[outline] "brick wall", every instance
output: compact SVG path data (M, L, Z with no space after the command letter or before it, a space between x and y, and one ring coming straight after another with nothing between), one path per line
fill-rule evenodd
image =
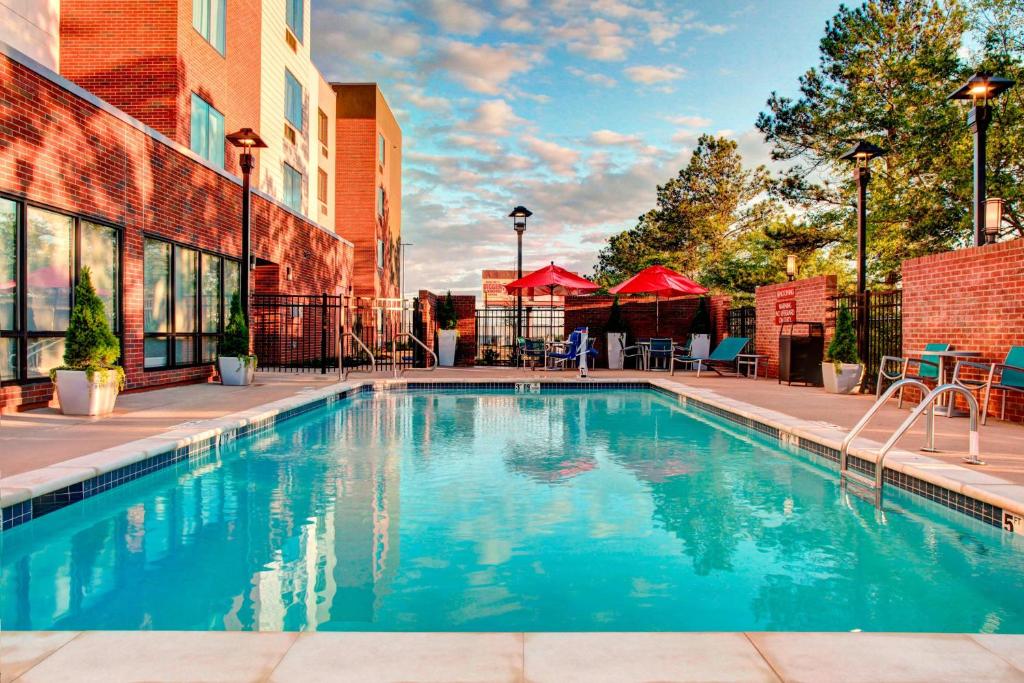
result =
M457 319L457 328L459 336L455 359L455 366L474 366L477 352L476 341L476 297L472 295L453 295ZM428 347L437 352L436 334L438 330L437 317L437 305L445 295L432 293L425 290L420 290L418 296L426 334L424 341Z
M5 56L0 58L0 191L68 213L93 217L122 227L124 335L124 363L130 388L208 379L213 371L210 366L143 372L142 302L143 298L143 234L152 235L239 259L241 196L240 183L196 161L190 153L145 133L141 127L90 103L69 90ZM283 293L345 293L351 280L353 253L349 243L257 194L252 199L253 255L292 272L292 279L278 282ZM48 400L51 391L48 383L3 388L5 406Z
M902 267L903 293L903 349L905 354L921 350L928 342L949 342L955 349L981 352L983 361L1002 362L1010 346L1024 345L1024 238L1007 242L964 249L904 261ZM1020 394L1010 393L1007 402L1007 417L1015 421L1024 421L1024 401ZM998 417L1000 393L994 391L996 398L989 405L990 413Z
M831 305L830 298L837 293L836 277L830 275L758 287L755 294L756 317L757 321L755 340L756 353L767 356L769 377L778 377L778 342L781 326L776 323L777 310L776 303L781 300L794 302L796 320L825 323L826 348L832 334L829 309Z

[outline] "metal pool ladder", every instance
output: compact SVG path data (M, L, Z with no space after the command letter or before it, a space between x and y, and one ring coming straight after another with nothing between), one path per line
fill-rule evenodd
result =
M429 353L434 362L427 368L409 368L418 370L433 371L439 364L439 360L437 354L422 341L411 333L406 332L397 334L392 339L392 357L393 373L395 378L399 378L405 370L398 362L397 349L397 340L403 337L407 337L422 348Z
M876 507L882 507L884 479L884 461L887 454L897 442L916 422L923 412L926 416L926 446L920 450L927 452L935 452L934 443L934 404L937 398L948 392L958 393L964 396L970 408L969 455L965 460L968 464L984 464L979 458L978 405L973 395L964 387L953 384L943 384L930 391L921 381L913 379L902 379L891 385L865 414L844 439L840 451L840 484L845 488L850 482L872 492ZM907 418L893 433L879 450L876 460L874 478L860 472L849 469L849 449L853 441L889 398L907 385L917 387L922 393L923 398Z
M338 336L338 343L339 373L341 376L341 381L346 381L350 370L344 367L344 349L343 340L351 337L358 347L369 356L370 362L370 371L371 375L376 369L376 360L374 355L371 351L358 336L350 332Z

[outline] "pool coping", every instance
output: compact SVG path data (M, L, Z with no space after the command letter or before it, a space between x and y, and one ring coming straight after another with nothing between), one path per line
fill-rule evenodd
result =
M3 531L173 464L201 457L220 444L273 427L278 422L364 392L407 390L440 390L464 387L533 391L545 386L598 391L604 389L652 389L694 407L752 429L779 442L781 447L810 453L825 463L837 463L845 431L834 425L800 419L781 412L726 397L710 389L694 387L660 378L543 378L531 381L466 378L435 380L427 378L371 379L342 382L318 389L300 391L295 395L217 418L183 424L162 433L0 479L0 503ZM884 482L1004 530L1024 535L1024 487L988 474L909 451L893 449L886 458ZM861 437L851 444L851 468L873 477L879 443Z

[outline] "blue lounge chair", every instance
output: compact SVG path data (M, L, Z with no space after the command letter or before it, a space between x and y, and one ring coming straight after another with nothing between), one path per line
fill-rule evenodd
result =
M726 337L706 359L697 358L690 355L678 356L674 353L671 358L671 366L673 375L676 363L695 365L698 378L702 369L709 369L721 376L725 376L723 369L731 368L733 376L741 376L737 365L738 357L751 339L744 337Z
M981 404L982 410L982 424L986 424L989 400L993 389L1000 390L1002 394L1000 420L1005 419L1006 396L1009 391L1024 393L1024 346L1012 346L1008 352L1003 363L982 363L959 360L953 374L953 382L972 390L979 390L982 394ZM961 377L961 368L972 368L982 372L981 377L976 379Z

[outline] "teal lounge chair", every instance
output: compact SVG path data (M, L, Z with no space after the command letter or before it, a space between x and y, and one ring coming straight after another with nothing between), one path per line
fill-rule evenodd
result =
M674 367L676 363L695 365L698 378L703 368L710 369L721 376L725 376L721 369L731 367L733 376L740 376L737 365L738 357L751 339L744 337L726 337L713 351L708 358L702 359L687 355L679 357L673 354L671 361L672 374L674 374Z
M883 380L895 381L907 378L916 379L926 383L940 384L939 371L940 363L938 357L924 353L920 359L887 356L883 356L880 361L878 380L876 386L876 400L880 397L883 390ZM950 351L951 344L947 343L928 343L925 347L925 351ZM902 387L898 395L898 407L902 408L903 398L903 392ZM916 371L911 367L916 365Z
M984 363L961 361L957 363L953 376L953 382L971 390L978 390L982 395L981 403L982 409L982 424L987 424L987 411L992 390L997 389L1002 391L1000 419L1005 419L1006 396L1009 391L1024 393L1024 346L1012 346L1008 352L1003 363ZM980 378L961 377L961 368L972 368L980 373Z

